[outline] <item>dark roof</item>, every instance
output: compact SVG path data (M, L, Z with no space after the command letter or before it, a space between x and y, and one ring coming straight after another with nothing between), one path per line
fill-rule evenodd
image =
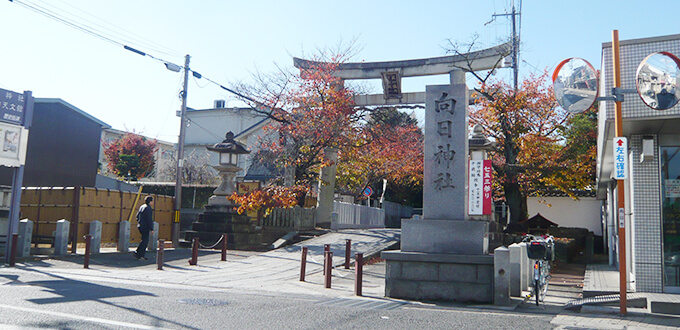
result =
M518 223L526 228L541 228L558 227L559 225L551 221L544 217L539 213L536 214L536 215L526 220L520 222Z
M535 192L530 195L533 197L569 197L569 195L562 191L552 189L550 190L546 190ZM584 197L596 197L596 190L575 190L571 192L578 198Z
M266 164L256 160L254 160L250 167L249 167L245 176L244 175L244 180L265 181L273 179L277 177L281 174L281 169L277 168L275 164Z

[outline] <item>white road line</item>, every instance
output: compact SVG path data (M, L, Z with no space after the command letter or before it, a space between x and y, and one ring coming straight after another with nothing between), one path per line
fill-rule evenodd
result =
M20 311L32 313L37 313L60 317L73 319L97 323L130 328L143 329L161 329L161 328L150 326L109 320L78 315L58 312L40 310L38 309L22 307L0 304L0 308L10 309Z

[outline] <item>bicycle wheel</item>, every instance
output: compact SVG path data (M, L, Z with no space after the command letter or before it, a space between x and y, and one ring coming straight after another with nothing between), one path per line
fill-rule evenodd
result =
M539 306L540 293L541 289L540 291L541 284L540 286L540 280L536 279L534 285L534 290L536 306Z

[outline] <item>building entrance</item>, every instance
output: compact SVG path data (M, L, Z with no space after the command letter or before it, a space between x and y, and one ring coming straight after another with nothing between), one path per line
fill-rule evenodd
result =
M664 286L669 289L680 289L680 147L661 147L661 166L662 184L663 206L663 234Z

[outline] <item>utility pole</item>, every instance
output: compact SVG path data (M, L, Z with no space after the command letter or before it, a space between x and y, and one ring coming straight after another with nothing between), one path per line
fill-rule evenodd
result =
M513 2L512 13L512 26L513 34L512 38L513 52L512 57L513 55L513 67L514 89L516 93L518 90L518 69L519 71L518 55L519 41L517 37L516 26L516 15L514 3Z
M512 20L512 63L513 71L514 89L516 93L518 90L518 81L519 63L518 59L519 49L519 39L517 35L517 27L516 18L517 16L521 17L521 12L517 13L513 2L512 10L510 14L493 14L492 16L493 18L501 16L510 16Z
M186 122L187 97L188 87L188 74L190 70L189 66L190 60L190 55L187 54L185 57L183 89L180 96L182 100L180 115L181 116L180 129L178 144L178 148L176 170L175 195L175 203L172 230L172 242L173 248L177 248L179 245L180 220L182 192L182 175L183 163Z

